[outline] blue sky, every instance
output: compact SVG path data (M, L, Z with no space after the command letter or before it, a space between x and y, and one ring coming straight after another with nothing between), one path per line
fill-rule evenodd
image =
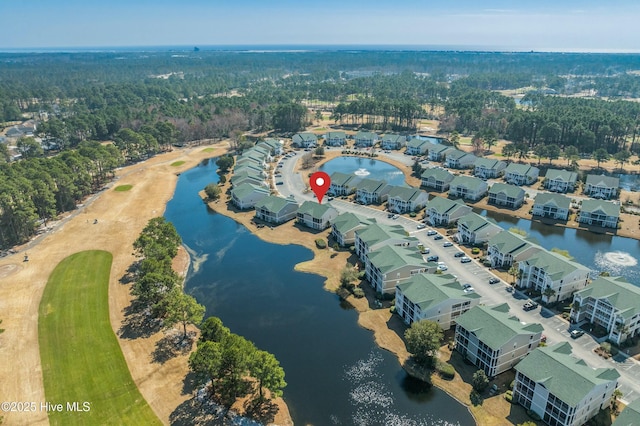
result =
M59 47L85 47L179 45L185 46L266 44L379 45L419 45L482 46L519 50L588 51L640 51L640 31L636 31L640 18L640 2L636 0L539 0L535 1L525 0L341 0L232 0L109 0L97 2L92 0L38 0L22 1L0 0L0 49Z

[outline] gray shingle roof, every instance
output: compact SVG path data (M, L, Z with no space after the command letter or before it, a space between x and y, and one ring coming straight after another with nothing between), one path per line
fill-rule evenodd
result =
M493 219L481 216L473 212L472 212L458 219L458 227L463 226L470 231L474 232L488 225L489 224L493 225L498 226Z
M468 293L465 292L455 277L451 275L419 274L412 277L409 281L395 286L402 291L405 298L418 306L423 311L450 299L467 299L471 300L481 298L476 292Z
M365 218L349 212L343 213L336 217L333 224L337 231L341 233L345 233L349 231L358 227L367 226L376 223L375 219Z
M476 306L471 309L459 317L456 322L466 330L475 334L478 339L494 350L498 350L509 341L518 335L525 334L534 334L541 333L543 329L542 325L535 323L528 324L520 322L517 318L509 313L509 307L506 303L494 307L480 306Z
M399 186L391 186L388 194L390 199L401 199L402 201L409 202L416 199L427 192L414 188L405 187Z
M517 199L524 196L525 192L521 187L515 185L500 183L494 183L489 190L489 194L494 194L505 193L506 197Z
M574 271L579 269L585 271L589 271L589 268L570 260L564 256L550 251L542 250L523 262L541 269L555 281L561 279Z
M421 175L421 179L427 179L433 177L437 181L445 182L450 182L454 179L454 175L448 171L444 169L440 168L426 168Z
M269 195L258 202L255 206L256 210L262 208L264 208L269 211L276 213L280 211L288 205L293 204L297 206L297 203L292 199L275 196Z
M539 172L539 169L530 165L514 163L510 163L505 170L505 173L512 173L520 175L535 175L536 172Z
M591 174L587 175L586 184L594 186L598 186L615 188L619 188L619 178L603 175L595 175Z
M429 209L433 209L439 214L443 214L447 212L451 212L458 208L467 207L465 203L461 199L451 200L443 197L435 196L427 203L426 208Z
M241 199L254 193L260 193L265 195L263 196L267 196L271 193L269 190L263 187L255 185L248 183L243 183L233 188L231 192L236 198Z
M474 164L475 167L483 167L487 169L497 169L502 168L503 170L506 166L506 163L504 161L486 158L478 158Z
M596 299L607 299L625 319L640 313L640 287L634 285L629 283L622 277L599 277L586 288L575 293L584 298L589 297Z
M369 246L371 246L377 243L391 239L399 239L409 241L418 241L415 237L408 236L404 228L400 225L385 225L376 223L364 229L357 231L358 237Z
M391 245L389 245L368 253L368 258L370 263L380 270L383 274L394 271L407 265L412 265L424 267L426 268L427 266L421 254L414 249L409 249Z
M312 201L305 201L298 209L297 213L305 214L309 214L312 218L316 218L318 219L322 218L325 213L330 210L336 211L334 208L327 204L320 204L316 202Z
M358 177L352 174L348 174L340 172L333 172L330 177L332 184L338 186L343 186L347 184L354 184L357 182L356 179L359 181Z
M566 182L576 183L578 175L574 172L565 170L552 169L548 169L545 176L545 179L554 180L560 180Z
M586 199L582 201L581 208L581 212L589 213L593 213L600 210L608 216L615 217L619 217L620 213L620 206L611 202L604 201L598 200Z
M383 191L388 184L383 180L367 179L366 178L359 181L356 185L357 189L371 193Z
M450 186L453 187L461 186L473 191L479 189L479 187L486 186L485 181L476 177L469 176L465 175L458 175L450 182Z
M534 205L554 205L559 208L566 209L570 209L571 200L570 198L560 194L552 193L538 193L535 198Z
M542 383L549 392L573 408L579 403L599 384L617 380L621 376L614 368L602 368L594 369L590 367L581 359L572 356L571 346L567 341L548 347L539 347L532 352L515 366L516 370L535 382Z
M527 240L520 236L505 230L492 237L488 242L488 246L495 246L502 253L516 254L532 246L537 246L537 244ZM542 247L539 248L543 251Z

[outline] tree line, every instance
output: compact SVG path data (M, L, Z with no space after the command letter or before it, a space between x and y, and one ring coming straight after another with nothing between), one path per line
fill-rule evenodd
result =
M194 298L183 291L181 279L172 268L172 260L177 254L181 239L172 223L168 222L161 216L150 220L134 243L134 248L139 258L134 282L131 290L139 307L152 317L162 321L164 328L171 328L177 325L182 328L182 340L189 339L187 325L200 326L201 333L196 350L189 356L189 367L196 375L198 384L207 386L209 396L227 408L231 407L237 399L255 392L255 403L259 405L267 401L264 390L268 389L270 398L280 396L285 385L284 372L275 356L265 351L257 349L254 344L242 337L232 333L217 317L210 317L203 321L205 310Z
M88 195L101 189L105 183L113 177L114 170L122 164L123 160L119 150L114 146L87 141L79 145L77 149L66 151L57 156L48 158L36 157L27 157L22 161L4 164L0 158L0 247L5 248L24 242L33 235L40 224L44 225L61 213L75 209L77 204Z

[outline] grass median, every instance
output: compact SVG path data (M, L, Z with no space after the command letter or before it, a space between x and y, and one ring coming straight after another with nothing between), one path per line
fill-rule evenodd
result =
M59 263L49 278L39 308L38 334L46 400L52 404L62 404L60 410L49 411L50 424L73 425L137 424L154 425L160 422L140 393L132 378L109 320L108 291L112 254L104 251L83 251L70 256Z

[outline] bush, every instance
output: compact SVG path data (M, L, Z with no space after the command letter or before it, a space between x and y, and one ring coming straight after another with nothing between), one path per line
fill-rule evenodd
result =
M478 254L480 253L480 249L476 247L474 247L471 252L473 253L471 254Z
M414 212L412 212L408 215L412 218L414 218L418 215Z
M604 342L600 344L600 347L607 353L611 353L611 344L608 342Z
M396 306L394 305L393 304L390 308L390 313L394 314L396 311Z
M327 247L327 243L322 239L317 239L316 238L315 243L318 249L324 249Z
M474 390L478 392L482 392L487 388L489 384L489 380L484 370L478 370L473 374L472 381L472 385Z
M447 380L451 380L453 379L455 375L455 370L454 368L451 364L438 360L437 359L435 371L444 379Z
M504 396L505 400L510 403L513 403L513 396L510 394L509 393L505 393Z
M362 298L366 295L365 294L363 289L359 287L355 287L352 292L355 298Z
M509 385L509 389L511 390L513 389L515 384L515 380L511 381Z

